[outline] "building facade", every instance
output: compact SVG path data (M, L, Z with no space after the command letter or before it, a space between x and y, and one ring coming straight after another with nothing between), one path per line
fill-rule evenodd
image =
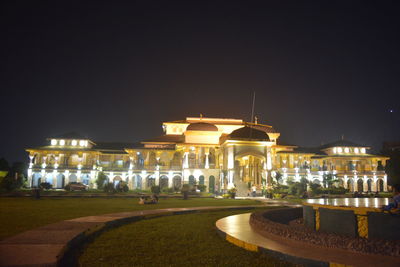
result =
M148 189L153 185L178 189L184 184L204 184L210 192L221 191L234 187L238 188L238 195L247 194L248 186L256 186L258 190L271 186L278 173L284 185L288 180L298 181L303 177L314 183L322 184L324 175L331 174L336 177L338 185L348 188L352 192L387 191L387 177L384 171L387 157L368 153L369 147L344 140L340 140L317 148L304 148L293 145L281 144L278 140L280 135L272 126L235 119L195 117L189 117L184 120L163 122L164 135L137 143L119 143L97 142L74 133L48 138L48 145L27 149L30 159L28 179L30 185L35 188L42 182L48 182L55 188L62 188L70 182L81 182L92 188L96 187L96 180L100 171L106 174L109 181L117 184L121 181L126 181L130 189Z

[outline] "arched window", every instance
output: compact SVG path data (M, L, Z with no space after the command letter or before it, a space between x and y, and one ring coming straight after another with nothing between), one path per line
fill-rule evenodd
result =
M370 179L367 180L368 192L371 192L372 190L372 180Z
M195 186L195 177L192 175L190 175L189 178L189 185L193 186L194 184Z
M203 175L202 174L199 178L199 185L204 185L205 183L205 179Z
M168 188L168 177L164 175L163 174L160 178L160 182L159 184L161 189L164 188Z
M71 174L69 177L69 181L70 183L73 182L77 182L77 176L75 174Z
M173 179L173 187L175 191L181 190L180 189L182 186L182 180L180 176L174 176Z
M357 191L359 192L363 192L363 180L362 179L358 179L357 184Z
M155 185L155 177L152 175L151 175L147 177L147 188L149 189L153 186Z
M384 183L382 179L378 179L377 183L378 181L378 190L379 192L383 192L384 190Z

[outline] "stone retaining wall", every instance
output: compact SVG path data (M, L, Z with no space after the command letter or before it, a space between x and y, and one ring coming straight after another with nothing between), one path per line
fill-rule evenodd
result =
M261 234L266 236L271 234L295 240L329 248L336 248L348 250L356 252L373 254L377 254L400 257L400 242L398 241L375 239L368 239L328 233L321 231L317 232L306 227L301 224L288 224L289 219L300 219L302 216L302 208L286 208L284 209L273 210L253 213L250 218L250 224L254 230Z

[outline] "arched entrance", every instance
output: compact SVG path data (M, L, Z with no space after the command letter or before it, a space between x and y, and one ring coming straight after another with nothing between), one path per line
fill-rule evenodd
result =
M32 177L32 187L38 187L40 185L41 181L41 174L39 173L34 173Z
M164 175L163 174L160 178L160 180L159 184L161 189L166 188L168 188L168 177Z
M119 184L122 180L123 179L119 176L115 176L113 179L113 182L114 188L117 188Z
M83 174L82 177L82 183L86 185L89 185L90 183L90 175L88 174Z
M175 191L181 190L180 189L182 186L182 180L180 176L174 176L173 179L173 187Z
M147 181L146 185L147 189L151 189L151 187L156 185L155 180L155 179L154 175L150 175L147 177Z
M53 173L49 173L46 175L46 180L44 181L52 185L52 187L54 187L53 182Z
M210 193L214 193L215 191L215 178L212 174L210 177L209 175L209 191Z
M57 183L56 187L59 188L64 188L65 184L65 177L64 175L60 173L60 174L57 175Z
M384 190L384 183L382 179L378 179L377 183L377 187L379 192L383 192Z
M354 183L353 179L348 179L347 182L347 189L351 192L355 191L354 190Z
M70 183L73 182L77 182L77 176L75 174L71 174L69 177L69 181Z
M248 154L246 155L239 156L235 158L235 170L237 170L240 178L240 182L244 183L247 186L248 183L258 186L262 186L262 169L263 163L265 159L263 156L254 154ZM238 181L233 181L237 184L238 184Z
M316 184L321 185L321 181L319 179L315 179L311 182L314 184Z
M367 180L368 192L371 192L372 190L372 180L370 179Z
M358 179L357 182L357 190L359 193L363 192L363 180L362 179Z
M189 178L189 185L191 186L195 185L195 177L192 175L190 175Z

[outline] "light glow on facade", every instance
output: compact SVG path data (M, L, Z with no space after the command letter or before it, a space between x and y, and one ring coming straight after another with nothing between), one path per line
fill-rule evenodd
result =
M387 157L375 155L365 155L365 148L342 140L310 150L291 145L282 145L276 142L281 134L268 125L249 123L237 119L197 118L190 117L183 121L164 122L165 135L138 143L111 143L97 143L82 136L66 136L49 139L54 147L50 150L46 147L33 148L27 149L31 159L28 176L30 186L37 186L38 181L51 173L54 188L64 187L69 181L88 182L89 187L95 187L95 180L101 170L111 182L123 180L127 182L130 189L149 189L153 184L178 188L184 184L204 184L209 192L226 192L228 188L237 187L238 195L247 196L248 184L256 187L259 191L266 186L270 188L278 172L282 175L281 183L286 184L288 178L299 182L301 177L306 177L311 182L323 183L323 175L333 173L344 186L352 191L358 190L356 177L363 177L363 182L373 179L372 187L379 191L385 191L387 187L387 180L384 172L377 170L378 160L384 165ZM186 130L190 124L190 129Z

